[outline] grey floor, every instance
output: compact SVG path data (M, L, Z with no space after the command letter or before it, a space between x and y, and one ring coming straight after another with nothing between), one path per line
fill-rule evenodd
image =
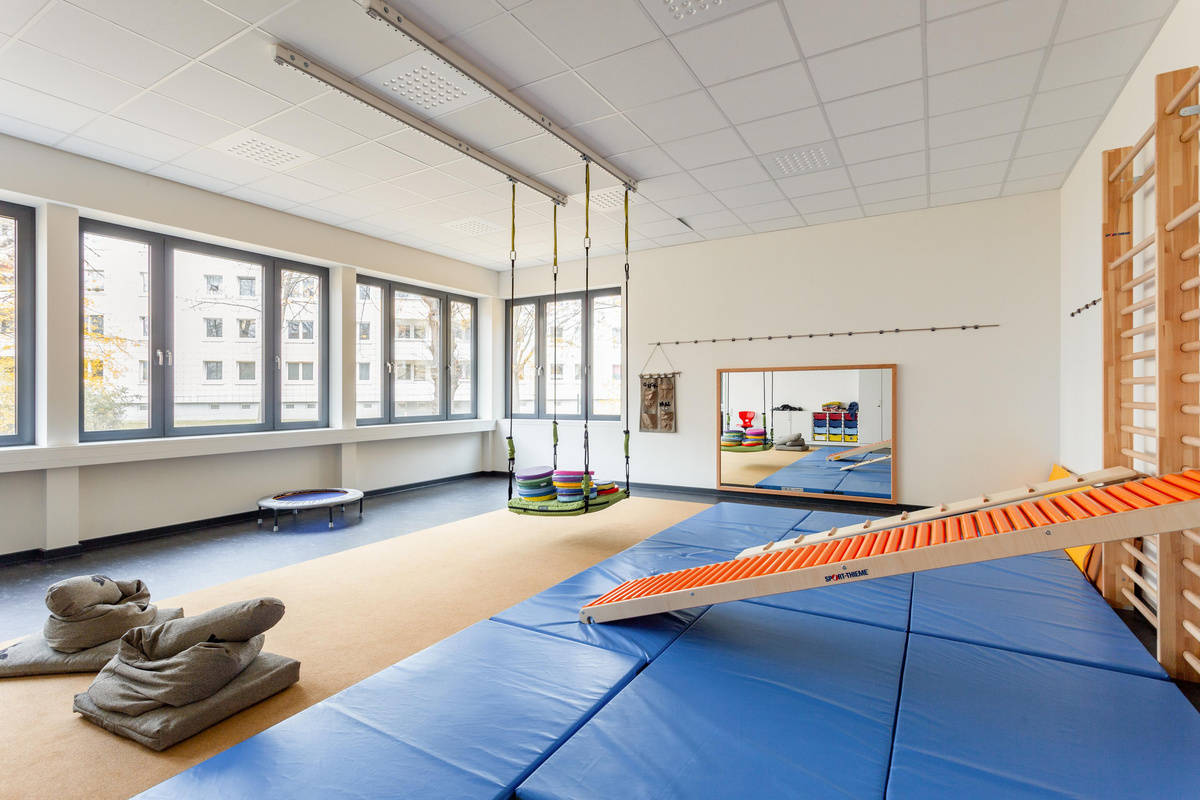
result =
M44 596L46 586L69 576L100 573L120 578L142 578L156 597L165 598L473 516L502 508L506 497L506 478L486 475L366 499L364 516L360 519L355 506L335 515L335 527L330 530L326 513L317 510L297 517L281 516L279 533L272 532L269 518L261 529L253 520L198 529L159 538L112 546L57 560L0 566L0 642L40 630L46 616ZM763 504L762 496L734 496L634 487L636 496L709 502L720 500ZM887 508L769 498L766 503L875 514L888 513ZM1154 633L1136 613L1120 615L1152 652ZM1179 686L1200 711L1200 684L1181 682Z

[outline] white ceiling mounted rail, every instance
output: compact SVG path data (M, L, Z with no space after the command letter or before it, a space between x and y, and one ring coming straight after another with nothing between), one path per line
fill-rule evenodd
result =
M288 66L410 127L495 170L510 179L544 195L559 205L565 205L568 199L565 194L523 173L511 165L378 96L317 62L301 52L282 44L276 44L275 62Z
M366 11L371 17L388 24L424 49L480 86L485 90L579 153L583 157L609 173L632 192L637 190L637 181L611 162L528 103L511 92L496 80L453 50L419 27L384 0L368 0Z

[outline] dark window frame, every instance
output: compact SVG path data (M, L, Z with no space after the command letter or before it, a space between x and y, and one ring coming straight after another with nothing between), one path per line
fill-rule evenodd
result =
M31 445L35 440L36 416L35 402L36 354L36 229L36 210L30 207L0 201L0 215L13 219L16 224L15 250L16 254L15 276L16 284L15 306L16 310L15 388L16 412L14 434L0 435L0 447L8 446Z

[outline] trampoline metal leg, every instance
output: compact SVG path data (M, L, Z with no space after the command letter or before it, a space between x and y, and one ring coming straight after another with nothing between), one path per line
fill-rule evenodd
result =
M333 524L333 513L334 509L331 505L329 508L329 528L332 529L334 525Z
M363 498L360 498L359 505L359 516L361 517L363 514Z
M273 532L278 532L279 529L278 524L278 509L273 509L274 516L273 523Z

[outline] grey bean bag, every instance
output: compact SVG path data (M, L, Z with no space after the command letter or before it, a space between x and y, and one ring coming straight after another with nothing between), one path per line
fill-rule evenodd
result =
M224 606L194 617L131 630L122 637L116 656L103 668L86 693L75 696L75 709L92 722L160 751L298 681L299 662L261 653L265 638L262 634L281 619L285 606L275 598L262 598Z
M97 672L117 654L120 639L116 638L98 645L74 652L64 653L52 649L41 634L32 634L0 650L0 678L56 674ZM178 608L158 608L150 624L158 624L183 617L183 610Z
M118 581L102 575L72 577L52 585L46 592L45 602L51 613L44 626L44 636L47 643L54 650L67 653L77 652L120 638L128 629L153 623L156 615L154 606L149 602L150 591L142 580Z

